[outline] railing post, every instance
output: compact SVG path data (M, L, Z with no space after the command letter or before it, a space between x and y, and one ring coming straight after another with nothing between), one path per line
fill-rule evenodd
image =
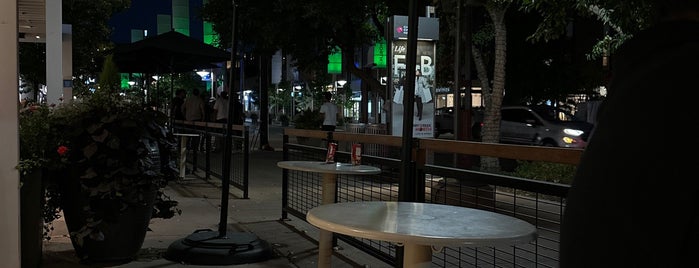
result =
M193 174L197 171L198 165L198 154L199 148L201 141L201 131L197 129L196 125L192 123L192 128L194 132L195 133L199 135L199 137L194 137L196 138L196 142L192 142L190 139L190 142L192 150L192 174Z
M416 187L415 192L415 202L425 202L425 173L424 168L426 163L427 155L426 149L420 147L420 139L416 139L413 148L413 160L415 164L414 167L415 169L413 173L415 176L415 183Z
M419 201L418 191L419 183L420 183L417 179L416 169L417 151L417 147L419 143L418 139L414 138L412 140L410 161L402 165L407 165L407 167L402 169L405 174L401 174L401 178L402 178L399 182L399 192L398 201L413 202ZM424 179L421 184L424 186ZM424 161L422 164L424 165Z
M248 199L249 197L249 156L250 152L249 147L250 139L249 130L249 126L245 126L243 133L244 136L243 153L243 198Z
M282 210L281 220L288 220L288 214L286 210L288 206L288 192L289 188L288 181L288 169L282 169ZM285 134L283 136L283 160L285 161L289 160L289 154L287 145L289 141L289 136Z
M205 138L205 180L209 180L210 179L211 169L210 171L211 165L211 154L211 132L209 131L209 127L207 123L205 126L204 132Z

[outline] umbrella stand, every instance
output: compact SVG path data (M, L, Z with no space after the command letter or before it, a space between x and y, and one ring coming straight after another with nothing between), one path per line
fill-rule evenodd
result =
M221 212L218 231L207 229L197 230L185 238L174 241L168 248L164 257L169 260L194 265L227 265L251 263L265 261L273 257L272 247L265 241L258 238L255 234L248 232L235 232L227 231L228 205L230 182L232 151L232 120L227 120L226 126L223 159L224 163L222 172L223 174L221 190ZM231 103L233 98L229 96L229 113L228 118L232 119L233 106Z
M218 231L208 230L198 230L185 238L173 242L168 248L164 258L174 261L198 265L226 265L250 263L268 260L273 256L273 252L269 244L252 233L248 232L227 232L228 205L232 152L232 141L233 97L229 95L228 119L226 125L223 159L224 163L222 173L221 211ZM235 60L236 43L234 39L231 51L231 60ZM233 18L233 33L235 33L236 12L234 3ZM233 66L230 73L229 84L233 81ZM233 88L229 85L229 93Z

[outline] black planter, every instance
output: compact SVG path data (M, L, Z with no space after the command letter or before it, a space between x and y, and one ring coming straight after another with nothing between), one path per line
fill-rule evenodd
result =
M44 193L44 189L41 170L37 170L22 176L22 185L20 189L20 210L21 232L21 268L37 268L41 266L43 250L43 223L42 210Z
M67 228L71 235L71 240L77 256L85 263L124 263L132 261L137 255L143 244L151 217L158 188L152 186L137 192L142 193L142 201L137 204L132 204L116 215L106 217L94 228L100 232L95 232L91 235L83 237L80 243L74 233L79 231L87 224L87 216L82 209L87 203L88 199L80 190L77 180L66 180L76 182L61 185L62 207ZM100 200L100 205L90 204L94 207L120 207L120 201L112 200ZM136 192L128 194L140 194Z

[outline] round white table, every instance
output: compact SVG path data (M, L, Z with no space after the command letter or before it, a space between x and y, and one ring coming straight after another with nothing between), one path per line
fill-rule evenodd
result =
M403 263L405 267L430 267L432 256L432 247L455 246L502 246L528 243L536 239L537 235L536 227L525 221L505 215L483 210L447 205L424 203L381 201L369 201L365 202L350 202L329 204L316 207L308 211L307 220L310 224L328 231L356 237L385 241L403 244L404 248L404 254Z
M374 166L364 165L353 165L349 163L342 163L338 162L332 163L327 163L323 161L279 161L276 166L284 169L309 172L322 173L322 183L321 187L322 195L321 204L332 204L335 203L337 174L352 175L363 175L380 174L382 170ZM319 233L319 258L318 267L330 267L332 254L332 232L321 229Z

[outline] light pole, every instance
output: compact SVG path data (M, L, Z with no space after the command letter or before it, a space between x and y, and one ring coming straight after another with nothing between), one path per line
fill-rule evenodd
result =
M346 118L347 113L346 112L346 103L347 99L344 93L343 94L339 94L338 91L338 89L342 88L344 91L344 87L347 82L346 80L337 80L335 83L335 94L338 96L342 96L339 98L342 103L342 112L341 114L342 118Z

